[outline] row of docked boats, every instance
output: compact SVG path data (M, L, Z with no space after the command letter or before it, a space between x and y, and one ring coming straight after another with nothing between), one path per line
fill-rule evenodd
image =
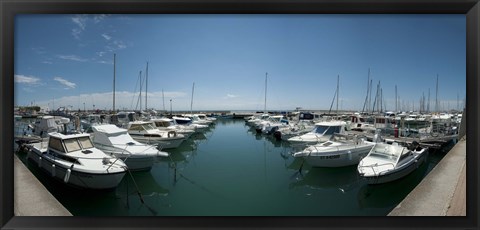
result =
M181 125L175 124L173 119L165 118L151 118L147 120L143 120L136 118L134 113L121 113L114 117L90 115L82 119L76 117L72 123L69 118L54 116L43 116L27 127L32 131L30 135L39 135L41 141L26 143L23 138L16 139L20 148L27 150L27 159L32 161L52 177L75 187L91 189L111 189L117 186L128 171L146 171L150 170L158 157L168 157L169 153L163 150L177 147L195 132L205 131L204 127L196 129L200 124L195 125L191 122ZM213 119L209 119L206 126L213 124ZM108 121L117 121L113 124L109 124ZM187 120L187 116L181 118Z
M347 125L346 121L318 119L299 119L295 122L291 122L288 126L277 125L279 127L275 136L278 139L287 141L292 145L303 150L292 153L293 157L298 158L303 158L305 162L314 167L340 167L356 165L359 176L365 179L370 184L376 184L389 182L402 178L415 170L419 165L425 161L428 154L428 148L423 148L415 141L410 144L403 144L396 142L388 144L381 136L378 129L372 141L368 141L366 135L352 134L347 131ZM268 114L264 114L256 118L246 118L246 124L254 127L265 126L266 121L270 118ZM297 134L292 136L291 133Z

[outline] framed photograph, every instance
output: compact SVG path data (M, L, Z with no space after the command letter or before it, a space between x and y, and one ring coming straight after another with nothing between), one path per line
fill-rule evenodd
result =
M478 143L466 139L478 140L479 15L480 7L478 1L298 1L153 1L149 2L33 1L1 2L2 73L0 181L1 189L0 222L3 229L40 228L132 228L219 228L354 229L359 228L404 229L433 227L453 229L478 229Z

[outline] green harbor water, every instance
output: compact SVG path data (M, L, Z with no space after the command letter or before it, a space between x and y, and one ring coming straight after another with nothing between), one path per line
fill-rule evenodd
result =
M356 166L337 168L313 168L290 155L294 151L288 143L276 140L271 137L258 134L241 120L226 119L217 121L207 132L193 135L177 149L169 150L171 157L159 158L150 171L127 174L116 189L109 191L86 191L73 188L51 178L32 163L25 160L25 153L16 153L34 174L57 199L75 216L386 216L433 168L453 145L453 143L441 150L431 151L426 162L411 174L399 180L390 183L378 185L368 185L357 176Z

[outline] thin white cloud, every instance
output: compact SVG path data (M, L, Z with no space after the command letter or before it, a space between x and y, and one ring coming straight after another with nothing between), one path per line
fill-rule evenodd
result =
M105 18L108 16L105 14L98 14L100 15L95 15L93 18L94 23L96 24L100 22Z
M118 40L114 40L114 41L108 44L105 48L107 51L112 52L118 50L124 49L128 47L127 46L123 41Z
M87 17L84 15L77 15L71 18L72 22L78 27L72 29L72 35L75 39L80 40L80 34L86 29Z
M63 85L67 86L68 87L64 89L72 89L76 87L76 84L64 79L60 77L55 77L54 80L57 81Z
M32 76L18 75L14 75L14 81L17 83L24 84L35 85L40 83L40 79L36 77Z
M83 110L83 102L85 105L86 109L92 109L94 104L96 109L112 109L113 103L113 92L97 92L99 93L80 94L80 95L55 98L55 107L66 106L64 107L72 106L73 110L79 109ZM116 101L116 109L125 109L129 110L134 109L137 105L137 101L139 93L135 93L126 91L116 91L115 95ZM172 92L164 92L165 98L165 107L169 107L169 100L173 99L173 110L186 109L190 104L190 98L188 97L188 93L171 91ZM162 92L148 92L148 107L150 108L163 109L163 103ZM41 101L36 104L47 106L52 101ZM184 107L180 107L180 105L184 105Z
M114 40L114 43L117 47L119 49L123 49L127 47L125 43L121 41L116 40L115 42Z
M73 28L75 29L72 29L72 35L75 39L80 40L80 38L81 30L77 28Z
M102 34L101 36L108 41L108 39L109 41L112 37L107 34Z
M53 62L49 61L42 61L43 64L53 64Z
M100 61L96 61L96 63L103 64L112 64L113 66L113 61L109 61L99 60Z
M228 93L226 97L229 98L234 98L239 97L237 95L229 94Z
M72 22L73 22L79 27L80 27L81 30L85 30L86 26L87 18L85 15L77 15L71 18Z
M46 51L44 47L33 47L32 49L35 53L39 54L39 55L47 53L46 52Z
M89 60L75 55L57 55L58 58L66 60L76 61L81 62L85 62Z

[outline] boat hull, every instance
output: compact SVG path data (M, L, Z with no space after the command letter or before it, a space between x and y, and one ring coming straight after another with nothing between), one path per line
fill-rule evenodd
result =
M164 149L176 148L180 146L181 144L185 139L182 135L182 137L170 138L158 138L140 135L130 134L134 140L135 140L142 143L152 145L158 145L159 148Z
M74 187L88 189L101 190L112 189L116 188L126 174L126 170L124 171L108 173L109 172L88 173L76 170L75 171L75 167L71 168L67 168L61 165L56 163L47 157L42 157L37 152L32 150L33 151L29 151L27 158L35 163L35 165L43 170L49 176L62 182ZM67 181L66 177L68 169L71 171Z
M113 151L110 149L105 149L99 148L107 154L121 159L127 166L129 170L134 171L150 171L155 161L156 157L155 155L130 154L122 154L121 152L117 152Z
M391 182L402 178L406 176L411 173L419 167L422 163L426 161L428 155L428 151L425 150L425 151L409 164L395 170L389 171L385 173L380 173L376 175L371 175L365 176L367 175L360 174L360 177L366 179L367 183L370 184L381 184Z
M310 165L314 167L343 167L347 166L356 165L360 162L361 159L367 155L373 146L371 145L369 146L362 146L355 149L330 152L323 154L311 154L304 157L305 161Z

